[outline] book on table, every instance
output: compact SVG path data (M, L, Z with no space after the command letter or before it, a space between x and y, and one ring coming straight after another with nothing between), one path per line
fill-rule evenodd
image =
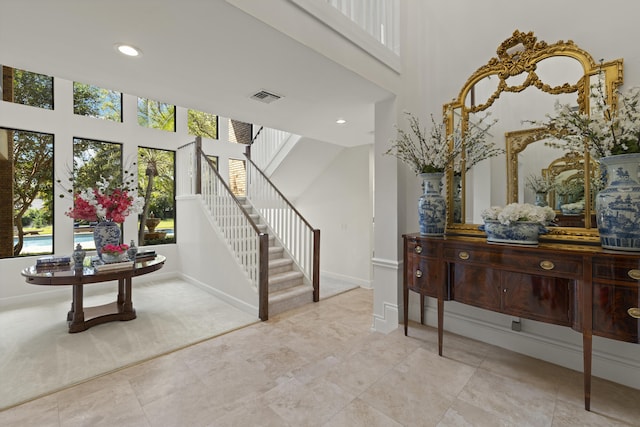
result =
M102 264L94 264L94 268L97 272L114 271L120 270L133 269L134 263L133 261L124 261L122 262L118 262Z
M52 255L48 256L39 257L36 261L36 266L65 266L70 264L71 260L70 256L59 256Z
M67 271L71 270L70 269L71 264L40 264L35 266L35 269L37 273L57 272Z
M156 257L156 252L153 250L148 250L146 251L138 252L136 255L135 260L138 261L144 261L148 260L153 259Z

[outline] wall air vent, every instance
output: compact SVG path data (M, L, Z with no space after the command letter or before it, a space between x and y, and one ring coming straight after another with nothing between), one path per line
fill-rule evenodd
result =
M268 104L277 100L281 98L281 96L275 94L264 90L262 90L249 97L252 99Z

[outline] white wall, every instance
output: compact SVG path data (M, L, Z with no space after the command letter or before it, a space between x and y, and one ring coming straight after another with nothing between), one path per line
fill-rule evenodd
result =
M211 216L208 212L200 196L186 196L177 198L177 207L181 213L180 220L180 233L179 250L177 255L181 268L181 277L189 282L210 292L236 307L248 313L254 314L258 318L258 292L246 273L235 258L224 238L219 232Z
M321 247L320 264L322 273L333 277L338 278L366 287L371 287L370 259L372 255L371 250L370 232L373 213L369 178L370 174L369 154L372 147L367 145L343 149L325 169L295 201L296 207L313 226L321 231ZM295 175L288 178L295 179Z

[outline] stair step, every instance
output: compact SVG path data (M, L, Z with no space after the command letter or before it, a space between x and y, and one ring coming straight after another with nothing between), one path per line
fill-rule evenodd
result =
M276 293L282 290L298 286L303 284L303 275L300 271L291 270L285 272L269 275L268 282L269 290L269 294Z
M273 275L293 270L293 261L289 258L285 258L283 257L271 260L270 260L268 265L269 269L269 276L272 277Z
M274 316L285 311L293 309L309 303L313 302L313 287L309 285L302 285L276 292L269 295L269 317Z
M269 260L280 258L282 258L284 253L284 249L282 247L278 246L270 246L268 249Z
M304 281L304 274L298 270L296 265L278 241L273 233L270 233L259 212L255 209L247 198L243 196L238 198L243 208L262 233L268 233L269 238L268 257L268 281L269 291L268 304L269 316L274 316L278 314L301 306L305 304L313 302L313 287Z

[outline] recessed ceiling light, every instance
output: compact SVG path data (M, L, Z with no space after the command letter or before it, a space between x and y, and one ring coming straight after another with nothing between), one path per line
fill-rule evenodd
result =
M341 118L339 119L337 119L336 122L338 124L345 124L346 122L346 120Z
M119 43L115 45L116 50L121 53L128 56L133 57L137 57L142 55L142 51L138 48L134 46L131 45Z

